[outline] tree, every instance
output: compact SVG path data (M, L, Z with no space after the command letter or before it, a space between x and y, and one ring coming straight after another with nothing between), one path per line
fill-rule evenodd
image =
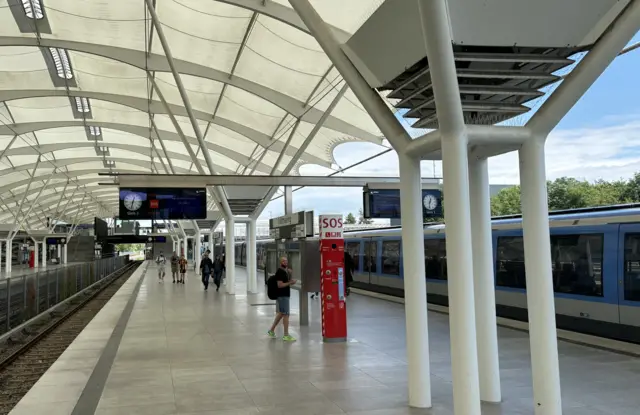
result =
M344 224L350 224L348 225L356 224L357 222L355 217L352 213L348 213L344 220Z
M498 216L514 214L518 214L521 212L520 191L520 186L515 186L513 187L505 188L503 189L491 199L491 212L492 216Z
M359 224L370 224L374 222L370 219L368 219L364 218L364 216L363 209L359 209L358 225Z

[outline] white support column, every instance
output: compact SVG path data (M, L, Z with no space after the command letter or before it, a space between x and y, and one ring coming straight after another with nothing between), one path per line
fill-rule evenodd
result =
M63 264L67 264L68 260L67 255L68 255L68 251L67 246L68 248L68 243L67 243L63 245Z
M257 251L256 238L257 236L256 219L252 219L248 222L249 234L247 247L247 251L248 263L251 265L248 270L248 277L251 284L249 289L251 293L258 293L257 274Z
M6 264L5 268L7 275L11 273L12 267L12 262L11 258L12 250L12 241L13 240L10 239L6 240L6 244L5 249L6 249L5 254L5 258Z
M555 313L553 282L552 276L550 238L545 167L544 139L527 140L519 151L521 194L527 297L535 415L561 415L562 411Z
M409 403L411 407L424 408L431 407L431 398L429 348L424 250L421 171L420 166L420 160L399 153L402 231L402 236L405 294L405 310L407 345L407 356L409 384Z
M481 415L475 319L474 287L470 216L467 141L452 46L446 0L431 0L418 2L426 50L428 57L442 142L443 170L445 206L447 267L448 267L448 288L454 411L456 415Z
M47 256L47 250L46 239L42 241L42 253L41 251L42 257L42 268L46 268Z
M471 220L475 303L476 321L476 336L477 340L480 395L481 400L487 402L501 402L501 394L497 330L492 240L488 162L486 158L469 157L469 178L470 198L474 207L471 211Z
M211 252L211 254L215 259L215 252L214 247L215 249L214 232L212 228L209 233L209 241L208 248Z
M293 198L292 191L292 186L285 186L284 189L285 193L284 194L285 211L285 215L287 215L293 213L292 196Z
M246 291L248 294L251 293L251 282L250 271L253 266L250 256L249 252L251 248L250 239L250 223L245 221L245 228L246 260Z
M34 269L40 268L39 267L40 256L39 253L39 242L32 238L32 239L34 242Z
M196 269L199 266L201 258L201 235L199 231L198 231L195 236L194 251L194 261L196 265Z
M235 295L235 222L233 217L229 217L225 219L226 229L226 265L226 290L228 294Z

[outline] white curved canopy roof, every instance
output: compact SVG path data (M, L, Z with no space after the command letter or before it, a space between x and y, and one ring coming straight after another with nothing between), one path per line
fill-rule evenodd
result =
M24 199L22 214L28 214L26 227L40 226L39 220L50 215L66 221L118 214L117 188L98 186L100 172L161 173L198 173L171 116L176 119L202 167L209 172L152 19L144 1L68 0L7 0L0 4L0 203L0 223L16 221L17 208ZM158 0L156 11L217 174L280 174L291 164L294 174L302 163L332 166L334 146L346 141L382 142L382 135L352 92L347 90L298 161L292 158L343 86L343 80L286 0ZM343 42L374 12L383 0L315 0L313 5Z

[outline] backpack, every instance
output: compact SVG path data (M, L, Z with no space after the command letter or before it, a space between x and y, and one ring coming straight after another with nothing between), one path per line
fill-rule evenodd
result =
M275 275L275 274L271 276L270 276L267 281L267 292L268 298L272 300L276 300L279 296L278 281Z

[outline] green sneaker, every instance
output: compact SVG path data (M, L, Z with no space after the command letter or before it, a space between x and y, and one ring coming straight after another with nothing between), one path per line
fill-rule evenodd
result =
M275 332L271 331L268 331L267 334L270 338L276 338L276 336Z
M289 335L285 335L284 337L283 335L283 341L292 342L296 341L297 340L293 337Z

